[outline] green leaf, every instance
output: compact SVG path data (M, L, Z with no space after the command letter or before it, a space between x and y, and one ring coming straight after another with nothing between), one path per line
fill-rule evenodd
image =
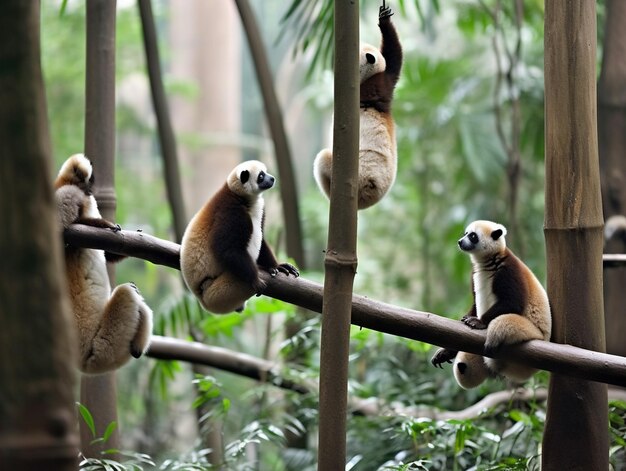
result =
M60 17L64 15L67 6L68 0L63 0L59 10L59 15Z
M82 403L77 402L78 409L81 416L83 420L88 427L92 435L92 437L96 438L96 434L95 425L93 417L87 408Z
M117 421L113 421L108 424L108 425L104 433L102 438L106 443L116 429L117 427Z

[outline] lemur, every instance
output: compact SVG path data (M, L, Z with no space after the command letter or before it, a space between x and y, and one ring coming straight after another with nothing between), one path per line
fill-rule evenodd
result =
M552 321L548 297L543 287L528 267L507 248L505 240L506 230L504 226L490 221L478 220L468 225L464 235L458 242L459 248L470 255L472 263L472 288L475 303L461 321L473 329L486 329L485 354L496 353L500 347L519 343L533 339L550 340ZM501 375L515 382L523 382L535 373L535 369L503 359L494 359L473 354L442 348L437 351L431 360L434 366L438 366L455 358L453 368L455 377L459 385L465 389L476 387L489 377Z
M263 291L266 285L259 275L259 268L273 276L280 272L289 275L299 276L298 270L289 263L278 263L270 247L263 238L264 218L264 201L262 193L274 185L275 178L268 173L265 164L255 160L250 160L236 166L228 176L224 185L217 192L192 218L184 233L181 246L181 270L185 283L207 311L219 314L242 310L247 299Z
M379 9L379 26L382 36L382 43L380 49L368 44L362 43L360 49L360 127L359 150L358 209L365 209L380 201L394 183L397 169L397 150L394 121L391 114L391 104L395 87L400 75L402 64L402 48L396 31L391 19L393 12L384 3ZM326 196L330 197L332 149L324 149L317 154L314 163L314 175L319 187Z
M132 357L139 358L149 347L152 329L152 312L133 283L127 283L117 286L112 293L106 267L105 254L102 250L65 246L65 261L69 292L79 340L79 368L83 373L97 374L116 369L124 364ZM119 231L120 226L102 218L93 194L94 175L92 165L88 158L81 154L75 154L68 158L62 166L54 184L56 201L62 227L66 228L71 224L76 223ZM109 261L116 261L123 257L113 254L107 254Z

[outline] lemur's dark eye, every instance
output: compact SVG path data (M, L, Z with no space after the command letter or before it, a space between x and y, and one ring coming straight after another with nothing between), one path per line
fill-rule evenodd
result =
M478 235L474 232L471 232L468 236L469 239L471 243L476 244L478 243L479 239Z
M258 176L257 179L257 183L262 183L264 181L265 177L265 173L262 171L261 171Z

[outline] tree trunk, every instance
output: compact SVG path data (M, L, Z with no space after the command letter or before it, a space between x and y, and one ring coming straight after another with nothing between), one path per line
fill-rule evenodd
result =
M357 225L357 190L359 143L359 47L359 2L336 2L334 15L335 55L333 157L331 186L328 242L325 259L325 271L322 326L321 331L319 429L318 470L337 470L346 468L346 428L348 365L353 282L357 265L356 239Z
M626 34L626 3L622 0L608 0L606 6L606 18L602 66L598 87L598 122L599 144L603 197L603 206L605 218L617 215L626 215ZM604 276L604 284L607 352L626 357L626 343L623 336L626 331L626 317L624 306L623 290L626 285L626 266L622 265L605 271ZM626 253L626 237L617 237L607 243L605 249L606 253Z
M279 176L281 197L286 231L286 237L287 255L293 258L298 266L303 270L305 266L304 253L299 215L298 196L291 155L284 127L283 118L274 87L273 80L263 42L253 11L248 0L235 0L249 45L263 99L266 118L273 141Z
M570 344L598 351L605 350L602 286L602 214L596 126L596 10L594 0L575 2L555 0L546 3L545 20L546 208L545 221L548 291L553 311L553 341ZM543 441L542 469L547 470L608 470L608 418L606 385L553 374L550 381L547 416Z
M175 238L177 242L181 242L187 222L181 183L176 143L163 82L159 55L158 42L152 9L151 0L139 0L138 4L141 18L144 46L153 104L158 126L158 134L164 167L164 173L167 195L172 214Z
M0 186L3 190L0 206L3 222L0 234L0 360L0 470L73 470L77 468L78 436L75 429L75 413L73 392L77 361L76 342L63 269L62 252L50 175L50 144L40 59L39 2L13 0L2 2L0 8L0 139L2 146L0 157Z
M116 0L87 0L87 21L86 36L87 45L85 122L85 153L93 162L95 179L95 194L102 217L111 221L115 219L116 200L114 186L115 120L115 44ZM117 420L115 372L110 372L102 375L81 377L81 403L88 408L94 419L97 434L101 435L110 423ZM93 437L88 427L81 420L81 450L86 457L100 457L101 450L118 449L119 436L117 427L107 442L92 444ZM114 267L109 263L108 270L111 284L114 285Z
M193 97L173 95L170 102L174 128L178 137L180 168L185 180L183 191L187 214L194 214L218 188L222 186L227 174L241 161L241 150L230 143L208 141L215 136L232 136L240 132L241 70L240 58L241 40L236 9L233 2L220 2L201 0L169 1L170 19L169 25L171 52L169 65L171 81L195 85L197 92Z

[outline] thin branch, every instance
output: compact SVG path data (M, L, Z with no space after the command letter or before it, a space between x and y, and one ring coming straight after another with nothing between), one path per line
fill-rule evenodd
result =
M484 355L485 331L472 330L460 322L434 314L390 305L358 295L352 295L352 324L378 331L443 347ZM626 358L576 347L537 340L532 340L521 345L503 348L496 357L504 356L533 367L567 375L626 387ZM66 242L76 246L109 250L118 254L136 257L174 268L178 268L179 246L172 242L159 239L139 232L125 231L114 232L80 225L73 225L65 231ZM274 277L263 273L262 278L269 284L263 294L320 313L322 309L323 286L309 280L281 275Z
M152 358L163 360L178 360L218 368L242 376L272 384L280 388L294 391L302 394L310 392L312 388L281 377L280 372L277 371L277 365L271 361L263 360L253 356L219 347L206 345L202 343L185 341L167 337L153 336L147 355Z
M280 366L273 362L224 348L207 345L200 343L159 336L153 336L152 342L146 355L154 359L183 361L219 369L301 394L306 394L316 391L320 385L313 381L308 384L293 381L283 378L278 370ZM512 402L544 401L548 398L546 388L532 389L516 388L518 389L498 391L487 395L476 403L462 410L456 411L443 410L425 406L406 406L398 402L389 404L377 398L364 399L351 396L348 401L351 414L370 416L402 416L440 420L465 420L492 415L500 405ZM626 400L626 391L612 387L609 391L609 400Z
M415 406L407 407L401 404L382 405L378 399L358 400L354 403L356 408L354 412L369 416L383 415L388 416L403 416L436 420L467 420L486 417L496 414L498 406L515 402L545 401L548 396L548 390L544 388L532 389L519 388L512 390L502 390L487 395L477 402L464 409L456 411L452 410L441 410L436 408L423 406ZM619 388L608 388L608 401L626 401L626 391Z

